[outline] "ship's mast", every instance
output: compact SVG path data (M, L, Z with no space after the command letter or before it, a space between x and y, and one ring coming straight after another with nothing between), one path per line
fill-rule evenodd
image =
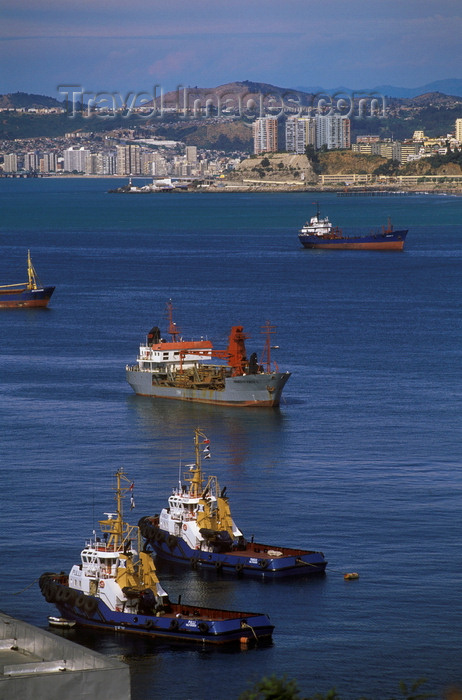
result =
M203 481L201 465L201 447L209 445L209 441L205 434L200 429L196 428L195 431L194 441L195 449L195 465L190 474L184 477L186 480L190 482L190 486L189 495L194 498L198 498L202 495L203 487Z
M266 365L266 372L271 372L271 335L274 334L276 326L271 325L269 321L266 321L266 325L262 327L261 333L265 334L266 338L261 362L262 365ZM276 368L277 371L277 366L275 362Z
M30 250L28 250L28 285L29 289L37 289L38 286L37 281L37 276L31 260Z
M133 484L124 474L123 469L119 469L116 473L116 486L115 490L116 510L115 518L109 515L108 519L100 521L101 528L103 532L108 534L108 538L107 545L117 551L122 548L130 532L133 528L123 521L123 499L126 493L133 490ZM128 482L129 486L122 486L123 481Z
M168 332L171 336L173 342L177 342L177 338L180 334L180 330L178 329L176 324L173 320L173 307L171 299L167 303L167 316L169 324L168 328Z

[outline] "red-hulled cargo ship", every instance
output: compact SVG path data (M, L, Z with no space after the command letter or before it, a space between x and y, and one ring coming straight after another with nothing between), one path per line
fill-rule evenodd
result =
M52 286L45 287L41 284L32 263L30 252L28 250L28 281L23 283L19 283L7 285L0 285L0 308L43 307L47 306L56 287Z
M345 236L339 228L333 226L328 217L321 218L318 204L316 214L299 230L299 240L305 248L310 248L336 250L358 250L362 249L371 250L393 250L402 251L408 230L393 231L393 227L389 221L387 228L383 227L382 230L359 236Z

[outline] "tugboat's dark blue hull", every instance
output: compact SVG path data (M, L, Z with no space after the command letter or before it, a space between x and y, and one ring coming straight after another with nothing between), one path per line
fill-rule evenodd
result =
M234 643L248 644L262 640L270 640L274 627L270 622L269 617L264 614L238 612L171 603L167 612L158 615L113 611L98 597L80 594L79 592L64 585L49 580L41 584L42 592L48 602L54 603L63 619L75 621L79 625L99 629L147 636L191 643L211 643L216 645Z
M272 578L319 574L324 573L327 563L322 552L297 549L261 544L252 542L246 544L245 548L222 552L212 552L192 549L183 539L170 535L159 528L153 526L149 537L145 528L141 528L143 535L157 556L164 560L196 568L213 569L220 572L243 576L255 576Z

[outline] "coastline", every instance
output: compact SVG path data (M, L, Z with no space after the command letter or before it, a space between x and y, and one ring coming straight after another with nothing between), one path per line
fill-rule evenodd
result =
M340 196L388 196L412 194L435 194L457 196L462 196L462 183L435 183L429 182L416 185L397 183L395 187L391 185L383 186L345 186L306 184L284 183L279 184L275 183L255 182L250 183L244 182L219 181L208 185L200 185L188 188L174 189L175 192L190 193L235 193L239 192L252 193L288 193L292 192L297 193L313 192L318 193L336 193ZM37 179L74 179L126 181L129 176L125 175L73 174L64 174L48 173L39 175ZM26 176L0 177L0 180L21 180L36 179ZM119 194L158 194L159 192L139 191L123 192ZM152 180L152 176L132 176L134 180ZM117 193L114 189L111 193Z

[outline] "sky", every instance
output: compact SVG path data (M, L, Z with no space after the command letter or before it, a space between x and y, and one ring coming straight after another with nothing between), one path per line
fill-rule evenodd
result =
M151 93L156 84L166 92L180 86L215 87L229 82L251 80L288 88L315 86L331 89L341 86L358 89L387 85L417 87L441 79L460 77L462 49L462 0L224 0L0 0L0 94L21 91L64 99L62 86L76 85L89 92Z

